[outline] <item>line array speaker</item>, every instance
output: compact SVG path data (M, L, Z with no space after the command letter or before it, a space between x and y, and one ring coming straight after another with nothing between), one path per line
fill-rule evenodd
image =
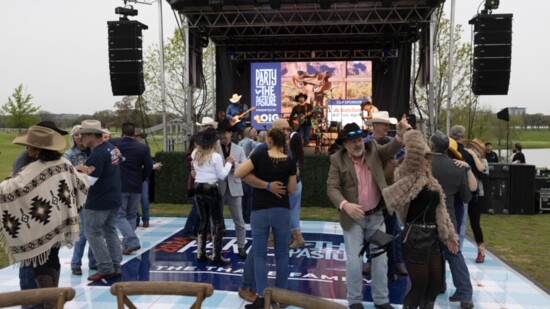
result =
M148 29L147 26L137 21L122 20L118 21L107 21L108 28L109 62L111 86L113 95L141 95L145 91L145 87L143 75L142 35L142 30Z
M472 84L472 90L475 95L506 95L508 92L510 76L511 62L512 30L512 24L513 14L477 14L469 23L474 25L474 52Z

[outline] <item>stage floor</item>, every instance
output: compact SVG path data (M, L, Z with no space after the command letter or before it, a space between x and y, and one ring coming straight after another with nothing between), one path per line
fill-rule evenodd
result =
M224 239L224 256L231 258L232 264L220 268L207 263L196 263L195 258L195 242L182 237L181 230L185 223L185 218L153 218L149 229L138 228L137 232L142 244L142 249L136 254L124 257L121 277L111 281L91 284L86 278L90 273L87 267L87 261L83 261L83 276L71 276L70 265L72 249L63 248L60 252L62 271L59 285L73 287L76 291L75 299L67 303L66 308L116 308L116 297L110 294L109 288L112 283L118 281L190 281L212 283L216 292L203 303L203 308L225 308L230 309L243 308L246 303L238 297L237 292L241 278L244 261L238 258L232 220L226 220L228 235ZM289 289L323 297L345 304L345 260L343 239L339 223L314 221L303 221L301 227L307 242L306 249L290 250L290 266ZM490 253L487 253L485 264L475 264L477 248L466 239L463 251L468 265L474 290L474 301L476 308L491 309L513 309L517 308L550 309L550 296L544 291ZM191 297L160 296L140 296L130 298L138 308L187 308L194 302ZM0 292L14 291L19 289L18 268L8 267L0 270ZM399 309L407 286L407 277L401 276L398 280L390 284L390 301ZM447 266L447 292L437 298L436 308L459 308L459 303L449 303L448 298L454 291L450 272ZM370 277L365 275L365 293L364 302L365 308L373 308L370 292ZM274 260L272 255L268 260L268 270L274 272L274 266L269 260ZM273 285L272 277L267 284Z

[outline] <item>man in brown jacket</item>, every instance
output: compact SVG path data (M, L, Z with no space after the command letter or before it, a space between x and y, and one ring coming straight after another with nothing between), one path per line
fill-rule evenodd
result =
M397 137L388 144L381 146L372 141L363 143L363 132L356 123L350 123L345 126L340 138L343 143L344 148L331 156L331 164L327 181L327 192L330 199L340 213L340 221L343 231L347 259L346 266L346 274L347 296L349 307L353 309L360 309L364 308L362 304L363 276L362 278L363 258L360 254L364 240L372 236L377 229L385 232L384 218L382 212L384 205L381 195L381 190L387 186L383 169L382 161L396 154L401 147L402 136L409 127L405 117L397 124ZM375 308L388 309L394 308L389 302L387 282L387 257L384 253L372 258L372 284L371 291ZM369 249L371 253L376 253L376 246L371 244Z

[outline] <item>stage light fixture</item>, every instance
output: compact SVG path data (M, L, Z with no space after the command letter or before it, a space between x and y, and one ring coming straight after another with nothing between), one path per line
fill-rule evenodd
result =
M319 1L320 5L320 8L323 9L329 9L331 8L332 0L321 0Z
M276 10L280 9L281 5L281 0L270 0L270 7L275 10Z
M500 0L486 0L485 3L485 10L493 10L498 9Z
M132 9L134 8L130 6L128 7L119 7L115 8L115 13L123 16L119 17L122 19L126 19L127 21L127 16L137 16L138 14L138 10L134 9Z
M388 8L393 6L393 0L381 0L381 4L383 8L384 7Z
M218 12L222 10L223 6L223 0L209 0L209 4L214 12Z

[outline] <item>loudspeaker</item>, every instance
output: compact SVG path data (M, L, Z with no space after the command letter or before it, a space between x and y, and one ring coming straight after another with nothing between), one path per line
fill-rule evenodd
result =
M477 14L469 23L474 25L474 58L473 62L474 70L472 78L472 90L475 95L504 95L508 94L510 76L511 60L512 28L512 14Z
M497 113L497 118L501 120L508 121L509 121L509 109L507 108L505 108L503 109Z
M141 95L145 90L145 86L143 76L142 36L142 30L148 29L147 26L137 21L122 20L118 21L107 21L108 28L109 62L111 85L113 95Z
M534 165L520 164L511 164L511 171L510 178L511 182L510 203L511 208L510 211L511 214L535 214L535 179L536 169Z

